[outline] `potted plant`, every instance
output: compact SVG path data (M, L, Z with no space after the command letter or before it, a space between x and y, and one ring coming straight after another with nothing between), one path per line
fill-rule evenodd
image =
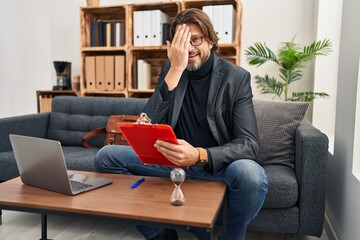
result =
M331 51L331 42L327 39L312 42L311 44L302 48L295 42L295 35L290 42L284 42L278 50L277 56L271 49L269 49L266 45L259 42L254 43L254 45L247 48L245 52L246 60L250 65L254 65L258 67L268 61L275 62L279 67L279 74L280 80L274 77L270 77L267 73L265 76L255 76L257 86L263 94L274 94L284 101L296 101L309 102L318 97L325 97L330 96L324 92L314 92L310 91L302 92L293 92L291 98L289 95L289 85L294 82L300 80L302 76L302 69L305 65L307 63L315 57L319 55L327 56Z

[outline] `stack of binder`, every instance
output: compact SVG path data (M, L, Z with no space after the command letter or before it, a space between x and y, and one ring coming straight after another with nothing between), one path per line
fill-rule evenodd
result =
M210 6L203 6L202 10L210 17L214 26L215 31L219 38L219 39L218 43L223 44L230 44L234 42L235 36L236 17L236 13L235 8L231 5L212 5Z
M101 46L105 47L124 46L125 44L125 22L123 21L115 21L95 20L91 20L90 23L90 46L92 47Z
M170 17L166 14L160 10L146 10L144 11L134 11L133 14L134 23L133 26L134 27L133 32L134 46L159 46L165 44L168 39L168 32Z
M147 90L151 88L151 67L150 63L143 59L138 59L137 62L137 89L142 90Z
M125 56L121 55L108 55L104 56L100 55L101 56L85 56L85 77L86 89L91 90L124 90L125 84Z

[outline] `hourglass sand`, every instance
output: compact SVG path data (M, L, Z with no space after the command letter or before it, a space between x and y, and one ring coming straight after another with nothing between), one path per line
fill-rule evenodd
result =
M184 170L181 168L174 168L171 172L170 176L175 186L175 188L172 193L170 200L171 204L177 206L183 205L185 201L185 198L183 193L180 187L183 182L184 182L186 174Z

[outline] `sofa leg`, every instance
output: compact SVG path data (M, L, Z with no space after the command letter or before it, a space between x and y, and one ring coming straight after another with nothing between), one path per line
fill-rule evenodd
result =
M295 234L287 233L285 234L284 235L284 240L295 240Z
M2 225L2 210L0 208L0 225Z

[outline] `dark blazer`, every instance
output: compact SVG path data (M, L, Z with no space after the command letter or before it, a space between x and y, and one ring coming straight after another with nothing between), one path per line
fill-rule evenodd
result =
M240 159L256 159L259 153L259 148L258 133L255 115L252 100L251 80L250 73L244 69L229 62L219 56L215 55L208 97L207 110L207 120L212 133L219 146L207 148L208 152L211 156L210 169L211 172L216 172L224 168L233 161ZM167 87L164 79L170 67L170 63L166 62L163 66L158 79L158 83L154 93L145 106L144 110L152 120L152 123L165 123L170 125L175 128L189 80L186 70L182 75L177 87L173 91L169 99L165 99L161 94L159 89Z

